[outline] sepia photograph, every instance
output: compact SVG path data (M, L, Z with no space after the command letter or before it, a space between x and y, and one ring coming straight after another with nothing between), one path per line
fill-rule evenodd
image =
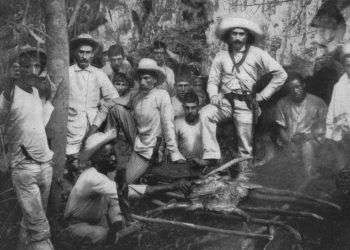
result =
M350 0L0 0L0 250L307 250L350 250Z

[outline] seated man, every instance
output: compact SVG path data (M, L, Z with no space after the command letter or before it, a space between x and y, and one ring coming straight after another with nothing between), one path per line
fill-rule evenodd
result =
M113 148L113 141L116 137L116 130L111 130L104 133L95 133L87 139L85 148L79 159L88 166L80 175L69 196L66 206L64 216L69 225L65 230L65 236L74 241L79 246L86 244L86 246L104 244L108 240L112 240L116 232L122 228L122 217L118 199L118 191L119 187L113 179L115 174L116 164L116 159ZM137 185L129 185L128 196L132 198L137 198L146 195L151 195L163 192L174 190L184 186L184 182L178 182L173 184L157 186ZM107 219L105 215L109 215Z
M170 153L171 160L174 162L183 162L185 161L178 149L175 134L173 110L169 95L165 90L156 87L163 82L166 76L162 70L153 59L144 58L140 60L136 74L138 78L139 86L138 90L133 92L129 100L122 101L121 98L116 98L111 102L102 106L97 119L102 122L106 117L109 112L109 122L111 125L122 129L130 145L133 145L133 151L126 167L126 177L128 183L132 183L141 176L154 161L154 155L159 137L164 137L167 149Z
M199 118L199 109L200 109L198 96L193 92L191 91L184 96L183 101L183 106L185 114L185 117L180 117L175 120L175 129L178 142L179 151L186 159L194 161L197 165L202 166L206 166L209 162L202 159L203 153L202 139L201 128L201 124Z
M184 96L191 90L190 77L190 75L186 76L186 74L181 74L181 76L177 77L175 87L176 91L176 95L172 97L171 96L171 100L174 112L174 118L176 118L183 117L185 114L184 110L183 105Z
M277 103L275 120L279 128L279 135L281 140L284 145L291 145L301 149L301 153L306 173L308 177L314 177L316 173L314 167L314 157L316 142L319 141L325 132L325 123L327 108L323 100L313 95L306 93L304 80L300 74L296 73L290 73L288 77L287 84L289 94Z

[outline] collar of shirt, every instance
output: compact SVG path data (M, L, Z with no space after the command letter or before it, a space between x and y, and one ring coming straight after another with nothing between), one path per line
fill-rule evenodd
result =
M80 68L77 64L74 64L73 67L75 72L77 72L86 71L91 73L93 70L92 66L90 64L88 67L84 69Z

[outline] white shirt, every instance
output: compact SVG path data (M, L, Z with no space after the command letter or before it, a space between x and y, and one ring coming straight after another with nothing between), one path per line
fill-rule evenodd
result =
M80 152L81 143L90 125L93 124L95 118L102 100L107 102L110 100L119 96L117 91L113 86L107 75L102 70L92 66L91 65L85 69L79 68L77 64L75 64L69 67L69 74L70 85L69 101L67 142L66 154L74 154Z
M259 78L268 73L272 73L273 76L270 82L259 94L264 100L268 99L283 85L287 78L287 75L282 66L267 53L258 47L250 46L248 53L243 63L239 67L239 72L235 69L231 58L229 52L223 50L217 53L217 54L213 61L209 75L207 91L210 98L221 93L227 93L231 91L240 90L241 86L238 80L239 79L244 86L251 92ZM242 58L243 53L238 53L235 58L237 61Z
M23 90L19 87L15 85L14 90L13 102L11 106L10 113L8 113L8 108L10 104L4 97L2 93L0 96L0 103L1 123L7 122L6 142L8 145L12 167L15 166L17 163L25 158L21 145L33 160L43 163L52 160L53 153L49 148L45 129L44 112L42 103L37 89L33 87L33 92L29 93Z
M158 88L163 89L167 91L171 97L175 95L175 76L173 70L165 65L161 66L160 66L164 72L166 76L166 80L161 84L158 87Z
M181 117L183 117L185 115L184 111L183 104L178 98L177 96L173 96L172 98L171 96L171 102L173 107L174 113L174 117L175 119Z
M165 140L166 146L170 153L172 160L175 161L180 159L184 159L178 150L175 134L173 110L169 95L165 90L154 88L145 97L139 94L134 97L132 106L134 111L134 115L138 132L135 140L134 151L148 159L152 157L153 149L156 144L157 137L162 136Z
M203 155L202 137L201 132L201 124L199 120L196 124L191 124L187 123L184 117L175 120L175 126L176 134L178 142L178 146L181 153L186 159L199 158L201 159Z
M345 133L349 134L350 132L350 79L346 73L340 77L339 81L335 84L333 89L331 101L329 105L326 121L326 138L332 139L336 141L340 141Z
M111 180L105 175L99 172L95 168L91 167L82 172L77 181L72 189L67 202L64 214L64 218L72 218L91 221L96 223L100 221L106 211L107 205L107 199L111 199L117 201L118 198L116 182ZM129 197L138 197L145 193L147 185L129 185Z

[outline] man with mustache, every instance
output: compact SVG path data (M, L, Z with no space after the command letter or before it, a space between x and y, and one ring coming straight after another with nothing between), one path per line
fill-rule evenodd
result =
M212 160L219 160L221 157L220 148L216 136L217 123L228 118L233 118L234 123L238 136L238 156L243 157L245 156L250 157L253 153L253 128L259 114L259 108L258 103L269 99L285 82L287 76L281 65L280 65L268 54L260 48L253 46L254 42L262 35L262 30L255 23L243 18L226 17L221 20L216 29L216 33L217 37L228 45L228 50L218 52L212 63L207 86L207 90L210 100L210 104L204 107L200 113L200 118L202 125L202 132L204 152L202 157L209 162ZM260 93L255 93L256 82L266 73L272 73L272 78L267 86ZM240 173L239 178L242 180L247 180L251 174L251 162L246 161L240 164Z
M277 104L275 120L279 129L279 138L283 145L287 146L291 146L296 149L300 149L300 152L307 177L309 179L316 176L317 171L314 167L315 153L317 146L324 136L325 132L325 124L327 111L327 107L324 101L320 98L306 92L306 87L304 79L300 74L293 72L289 73L287 81L288 95L280 100Z
M69 80L70 80L68 121L67 126L67 144L66 148L67 162L68 169L72 168L76 168L77 160L84 139L90 127L94 124L100 122L95 120L101 101L107 102L119 96L117 91L113 86L107 75L101 70L91 65L91 62L94 56L94 52L98 46L98 44L89 34L82 34L75 38L69 43L74 54L75 62L69 69Z

